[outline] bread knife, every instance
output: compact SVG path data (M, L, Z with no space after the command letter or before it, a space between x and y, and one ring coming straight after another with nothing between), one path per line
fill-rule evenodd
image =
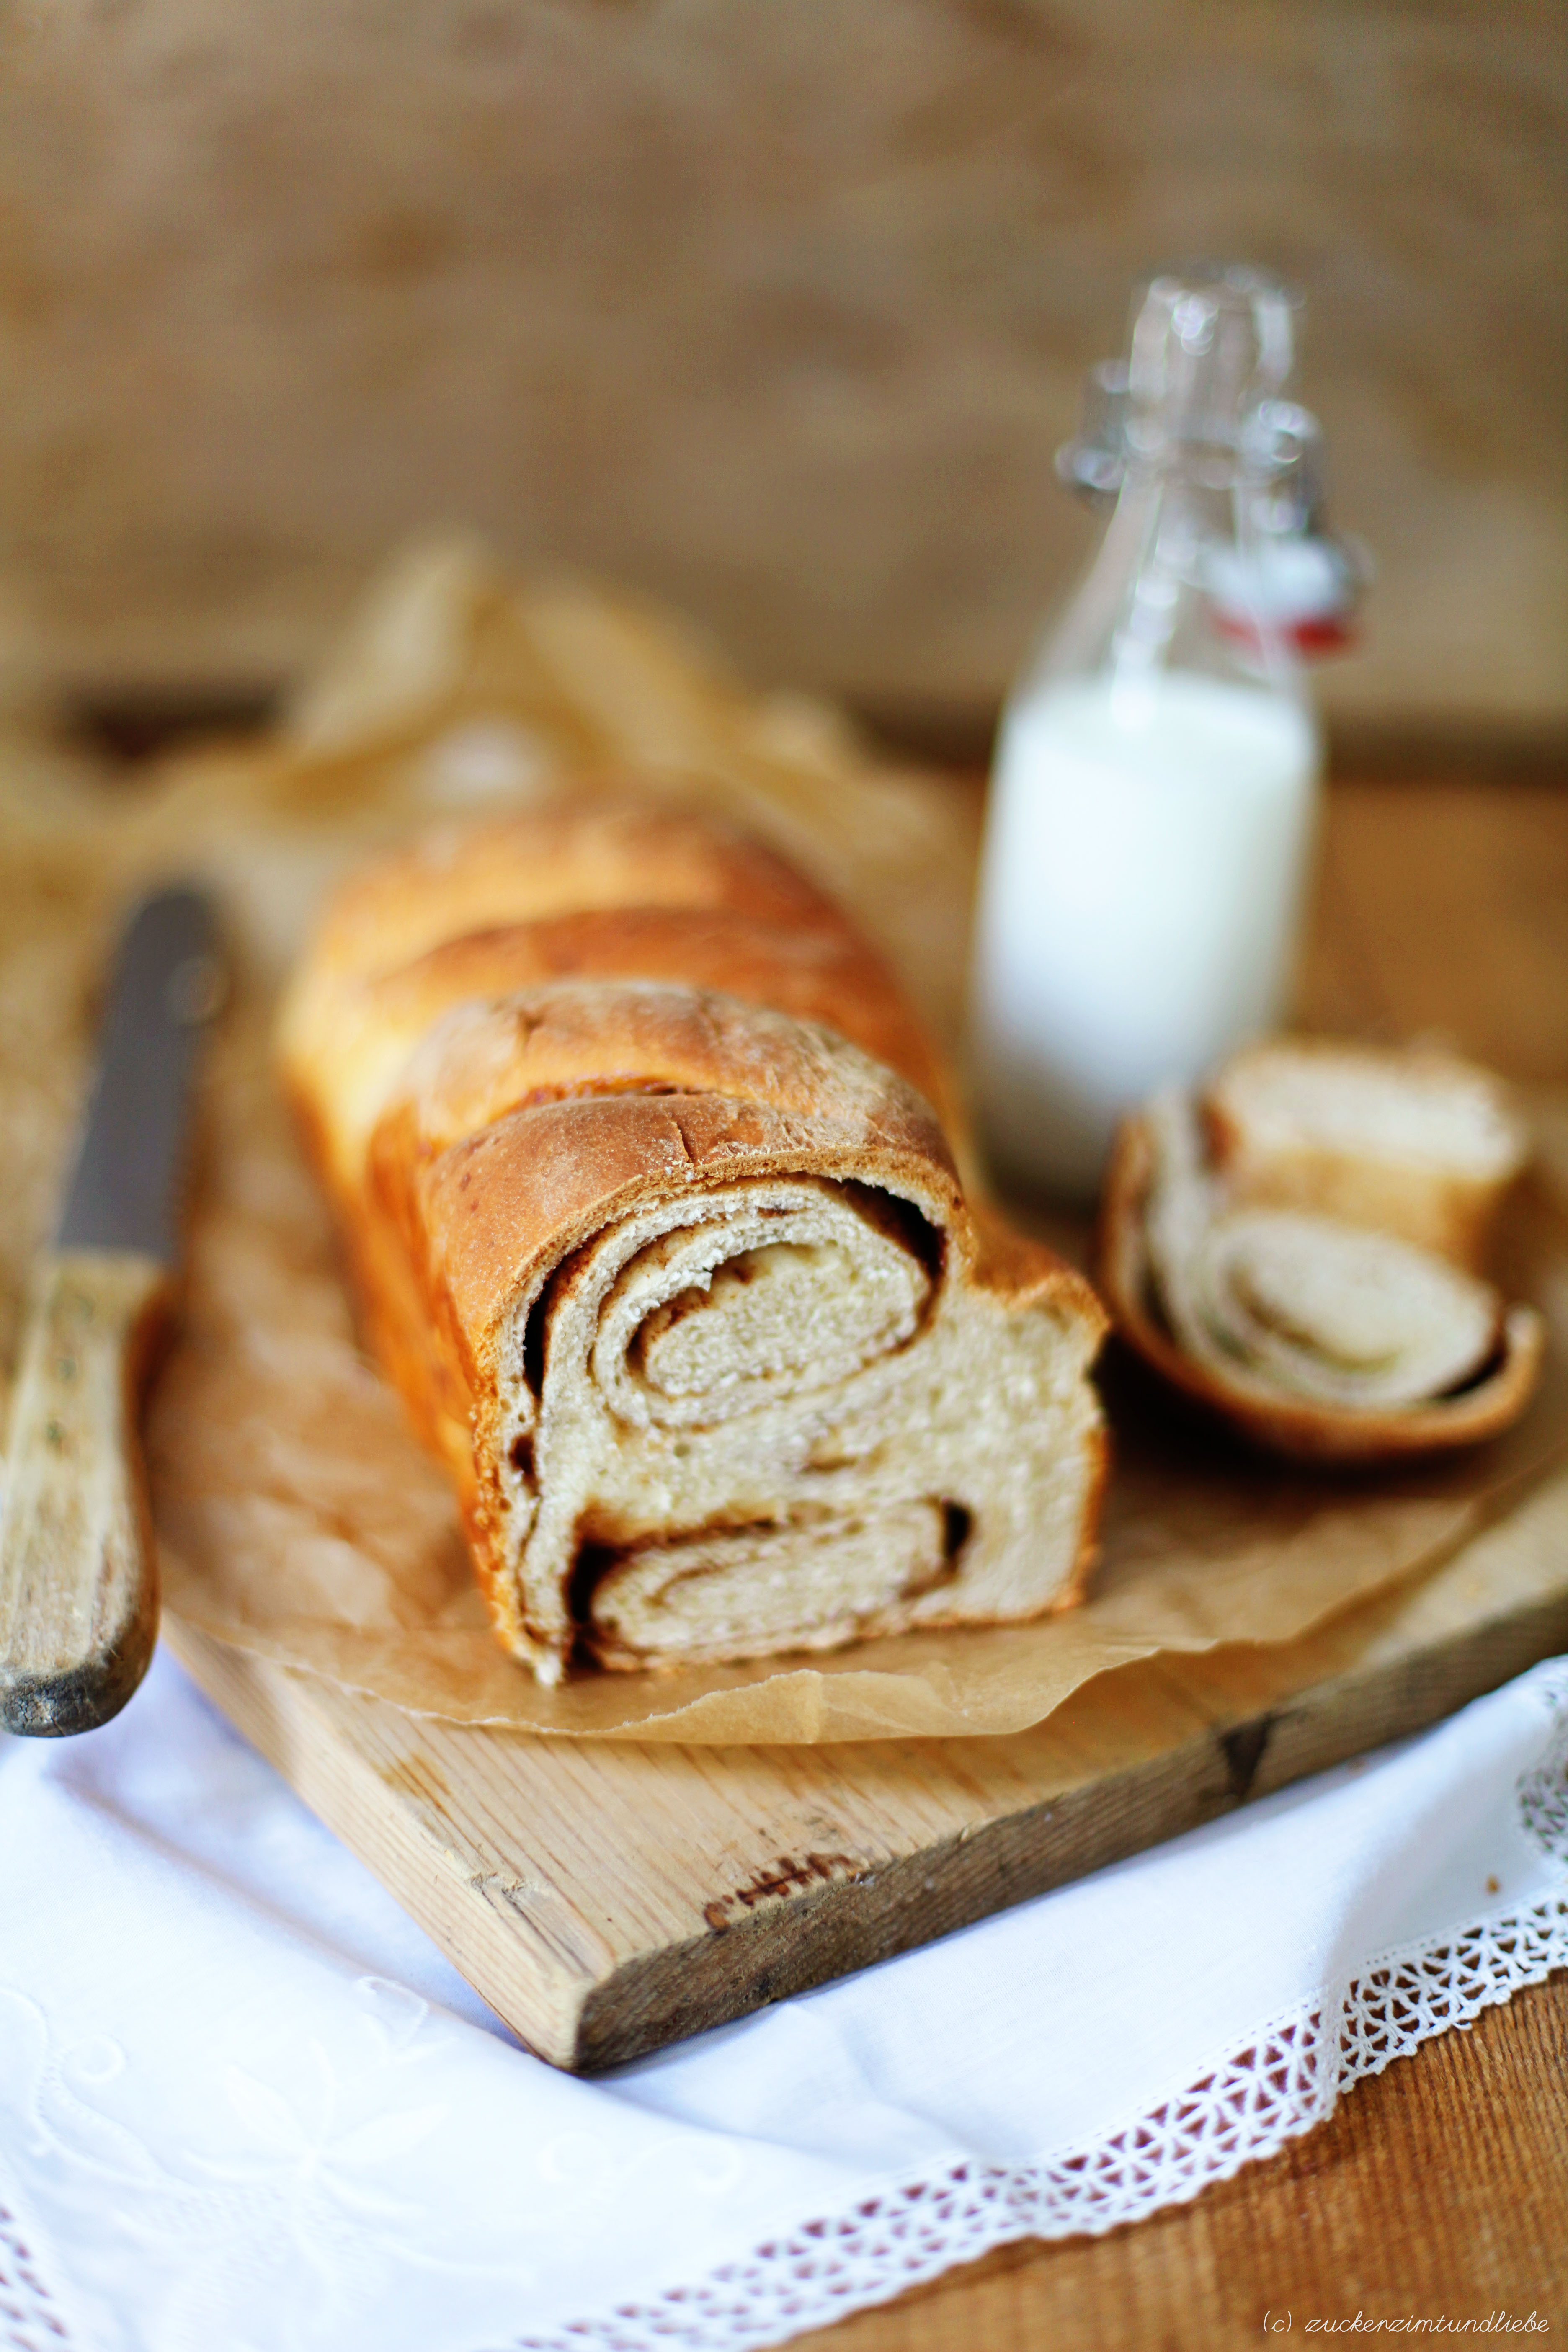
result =
M38 1269L19 1357L0 1501L0 1723L10 1732L46 1737L87 1731L114 1717L139 1685L152 1656L159 1618L156 1567L138 1431L141 1403L170 1319L179 1254L190 1086L204 1027L223 997L223 971L211 906L199 890L181 886L150 895L135 909L120 945L102 1023L99 1066L57 1237Z

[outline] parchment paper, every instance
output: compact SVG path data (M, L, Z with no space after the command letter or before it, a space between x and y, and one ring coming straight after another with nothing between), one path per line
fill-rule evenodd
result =
M1288 1472L1216 1437L1114 1358L1105 1369L1115 1448L1100 1568L1087 1604L1031 1625L894 1637L825 1656L625 1675L593 1673L545 1692L493 1642L443 1472L418 1450L397 1402L359 1349L325 1213L289 1132L268 1068L268 1034L275 987L326 878L368 845L450 804L454 772L497 801L556 788L562 771L654 757L665 787L735 807L802 855L906 957L916 940L927 1010L948 1023L958 1000L968 875L966 827L932 786L873 771L828 715L794 714L802 755L794 769L763 715L647 620L574 593L570 645L593 648L591 695L538 620L561 605L504 592L474 559L447 552L405 571L401 606L361 635L279 740L265 749L187 760L140 793L58 777L49 793L0 795L0 1110L19 1211L3 1236L5 1360L12 1356L26 1254L46 1232L82 1076L94 979L124 896L155 874L205 872L220 888L236 954L236 994L208 1074L184 1323L149 1416L148 1453L167 1608L216 1637L426 1714L553 1736L763 1744L1015 1732L1039 1721L1091 1676L1157 1652L1284 1642L1447 1557L1568 1447L1568 1283L1548 1209L1517 1221L1513 1282L1545 1306L1555 1331L1546 1381L1531 1414L1508 1437L1431 1472L1328 1479Z

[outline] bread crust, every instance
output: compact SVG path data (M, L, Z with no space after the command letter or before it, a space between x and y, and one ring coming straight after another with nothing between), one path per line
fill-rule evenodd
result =
M1150 1120L1135 1113L1120 1124L1103 1188L1094 1260L1100 1283L1119 1333L1161 1378L1264 1449L1309 1463L1353 1465L1388 1462L1470 1445L1498 1433L1519 1417L1534 1389L1543 1354L1544 1332L1541 1318L1528 1306L1512 1306L1503 1314L1496 1359L1481 1378L1459 1392L1404 1410L1369 1412L1282 1398L1241 1371L1225 1378L1179 1347L1159 1310L1147 1245L1145 1210L1157 1167Z
M763 844L734 828L696 814L608 797L586 803L566 797L479 824L455 823L431 830L351 877L331 898L311 946L311 968L342 982L403 967L441 943L496 927L625 908L721 908L754 921L787 927L843 919L816 888Z

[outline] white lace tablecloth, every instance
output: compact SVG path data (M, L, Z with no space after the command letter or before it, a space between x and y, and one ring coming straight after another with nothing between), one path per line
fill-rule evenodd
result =
M1568 1959L1568 1660L1538 1670L1426 1736L1285 1792L1124 1865L595 2083L569 2079L526 2054L375 1882L161 1654L147 1686L115 1725L73 1742L0 1741L0 2344L31 2352L701 2352L779 2343L1012 2238L1103 2230L1196 2192L1327 2115L1342 2087Z

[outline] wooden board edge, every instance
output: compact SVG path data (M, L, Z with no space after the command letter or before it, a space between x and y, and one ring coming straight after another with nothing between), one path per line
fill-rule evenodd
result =
M164 1631L179 1661L344 1843L362 1858L531 2051L572 2073L600 2073L903 1951L1106 1867L1310 1774L1422 1729L1568 1644L1568 1589L1457 1633L1426 1650L1342 1672L1257 1709L1238 1708L1153 1756L993 1819L875 1869L764 1890L749 1914L604 1969L572 1969L541 1949L518 1916L500 1906L410 1811L407 1793L390 1786L323 1721L324 1694L300 1675L170 1622Z
M622 1965L589 1990L578 2022L571 2070L595 2074L926 1942L1115 1864L1298 1780L1427 1727L1568 1645L1568 1591L1416 1655L1337 1675L1258 1713L1222 1722L1156 1758L984 1824L885 1867L792 1894L761 1906L748 1918Z

